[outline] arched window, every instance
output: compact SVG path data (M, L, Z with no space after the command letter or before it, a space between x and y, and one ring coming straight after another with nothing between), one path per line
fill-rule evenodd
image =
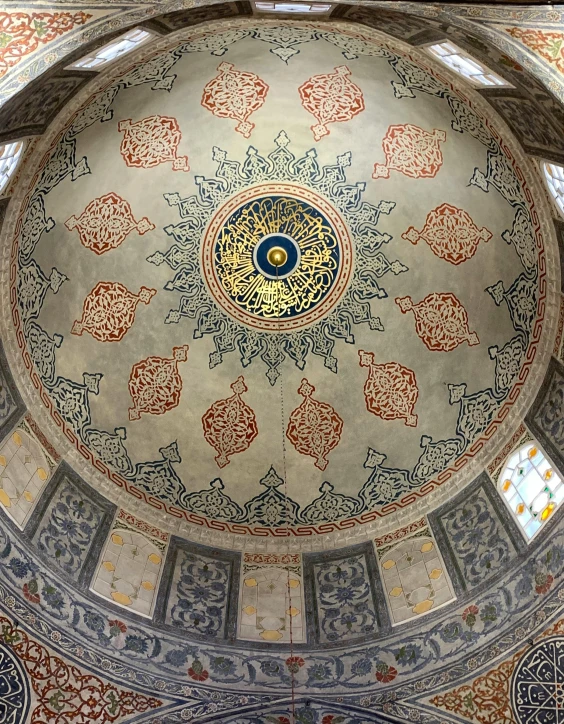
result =
M561 214L564 216L564 167L547 162L542 163L545 178L548 188Z
M501 492L514 516L529 540L538 532L564 498L564 486L561 478L536 442L529 441L513 452L509 457L499 479Z
M2 192L6 187L20 160L24 145L23 141L17 141L0 146L0 192Z

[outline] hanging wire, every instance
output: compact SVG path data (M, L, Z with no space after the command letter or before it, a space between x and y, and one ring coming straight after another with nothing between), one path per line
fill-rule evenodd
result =
M287 566L286 564L287 578L288 604L290 636L290 653L291 665L289 666L291 681L291 724L295 724L295 690L293 626L292 604L290 578L290 562L291 558L290 547L290 524L289 501L287 486L287 474L285 428L284 393L282 369L281 364L279 377L280 383L281 440L282 444L283 478L284 486ZM282 343L282 329L280 291L279 269L276 265L276 289L277 307L278 347L279 359L281 359Z

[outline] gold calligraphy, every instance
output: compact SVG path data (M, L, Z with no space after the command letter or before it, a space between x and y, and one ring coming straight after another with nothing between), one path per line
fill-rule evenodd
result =
M264 318L289 317L305 312L321 300L333 285L338 271L339 259L339 247L335 232L320 212L308 204L289 197L262 197L249 202L237 211L225 222L218 235L215 250L214 261L217 277L226 294L239 306L249 313ZM261 239L270 234L281 234L291 237L299 247L301 254L300 262L292 274L280 280L270 279L262 275L255 265L253 259L254 249Z

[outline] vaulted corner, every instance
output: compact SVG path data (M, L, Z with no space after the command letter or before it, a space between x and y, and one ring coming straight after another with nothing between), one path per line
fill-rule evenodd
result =
M417 2L230 2L196 6L176 0L160 8L145 2L38 3L31 0L14 11L1 7L0 78L0 709L9 724L179 724L186 721L243 724L541 724L561 721L563 666L564 462L564 270L563 6L460 5Z

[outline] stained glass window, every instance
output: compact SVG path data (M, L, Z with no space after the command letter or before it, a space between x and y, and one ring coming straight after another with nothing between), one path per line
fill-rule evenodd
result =
M431 45L426 47L426 50L446 65L457 73L461 75L473 84L481 87L488 86L510 86L509 83L466 52L449 41Z
M554 199L562 215L564 216L564 167L547 162L544 162L543 166L546 182L550 192Z
M23 141L17 141L1 146L0 147L0 192L6 188L9 180L14 172L21 157L24 145Z
M538 532L564 498L564 486L561 478L536 442L532 441L523 445L511 454L499 479L501 494L529 540Z
M68 66L67 69L97 69L115 60L126 53L131 51L154 36L153 33L141 28L136 28L131 30L107 44L95 50Z

